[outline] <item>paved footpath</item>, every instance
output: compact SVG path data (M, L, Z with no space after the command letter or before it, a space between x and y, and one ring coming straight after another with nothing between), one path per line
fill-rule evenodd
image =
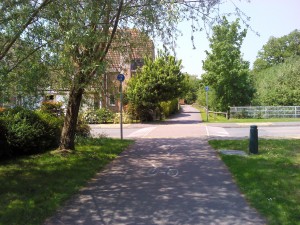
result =
M227 225L259 225L266 224L265 220L253 209L247 203L241 194L227 169L216 153L207 143L204 127L199 125L200 121L200 114L193 108L185 105L182 113L167 122L152 129L141 138L137 139L135 143L102 171L84 188L51 218L46 221L44 225L55 225L64 224L73 225L77 224L92 225L104 224L115 225L121 224L142 225L158 224L165 225L179 225L184 224L191 225L195 224L214 225L222 224Z

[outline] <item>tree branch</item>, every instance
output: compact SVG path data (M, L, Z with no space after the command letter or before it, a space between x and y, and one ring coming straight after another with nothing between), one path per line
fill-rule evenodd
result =
M50 3L55 0L44 0L41 4L32 14L28 19L27 22L23 25L22 26L19 32L17 32L13 38L0 54L0 60L2 60L3 59L14 44L24 31L32 22L40 11Z
M102 56L101 56L99 61L102 62L104 59L106 55L107 54L112 42L114 37L117 30L118 25L119 21L123 6L123 0L121 0L119 5L115 20L113 29L111 33L110 38L103 53L102 52Z

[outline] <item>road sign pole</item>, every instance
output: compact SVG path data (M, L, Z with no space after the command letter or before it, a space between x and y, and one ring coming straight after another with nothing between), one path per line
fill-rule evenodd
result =
M206 117L208 123L208 119L209 115L208 117L209 112L208 107L208 91L206 91L206 115L207 119Z
M123 103L122 88L122 82L120 82L120 128L121 140L123 140L123 112L122 114L123 108Z
M123 140L123 112L122 114L123 110L123 102L122 87L122 83L125 79L125 76L122 74L118 74L117 79L118 80L120 81L120 132L121 140Z
M208 123L209 112L208 105L208 96L209 86L205 86L206 98L206 116L207 118L206 119Z

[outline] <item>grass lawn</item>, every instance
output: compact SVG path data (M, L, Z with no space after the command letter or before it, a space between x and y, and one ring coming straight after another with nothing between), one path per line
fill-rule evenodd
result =
M37 155L23 157L18 159L5 161L0 161L0 225L29 225L40 224L48 217L53 214L58 207L66 200L80 189L90 179L109 162L117 157L132 141L112 139L105 138L103 139L83 139L77 143L75 153L70 153L60 154L55 151L45 153Z
M260 213L266 217L270 225L300 225L300 140L269 140L261 139L259 142L259 155L251 155L248 157L221 155L222 159L229 168L236 180L241 190L246 196L252 206L256 208ZM248 140L210 140L209 142L212 147L216 149L231 149L248 151Z

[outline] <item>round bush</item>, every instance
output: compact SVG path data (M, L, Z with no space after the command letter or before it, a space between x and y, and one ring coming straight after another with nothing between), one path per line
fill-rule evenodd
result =
M45 148L51 148L58 147L60 141L60 137L63 125L63 117L52 116L54 115L46 112L41 111L37 111L36 113L39 117L41 121L46 124L47 131L45 132L43 136L43 140Z
M111 110L104 108L100 108L102 109L92 110L85 111L83 116L85 121L90 124L101 124L105 123L112 122L114 118L114 114Z
M59 142L60 132L62 125L62 120L51 115L46 113L40 112L36 112L26 109L18 107L19 108L10 109L5 111L1 114L1 118L5 121L6 134L6 138L9 150L13 155L20 155L25 154L36 153L47 150L58 145Z

